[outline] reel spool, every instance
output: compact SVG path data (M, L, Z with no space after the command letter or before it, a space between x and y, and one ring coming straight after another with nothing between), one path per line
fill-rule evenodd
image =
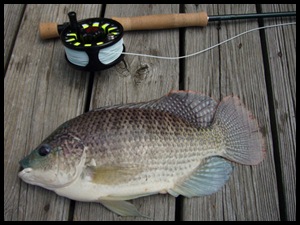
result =
M71 22L60 32L60 38L65 47L65 57L69 64L70 64L77 69L87 71L97 71L109 68L120 62L124 56L121 52L125 51L125 47L123 44L123 28L120 23L114 20L105 18L91 18L79 21L77 21L75 12L69 12L68 15Z

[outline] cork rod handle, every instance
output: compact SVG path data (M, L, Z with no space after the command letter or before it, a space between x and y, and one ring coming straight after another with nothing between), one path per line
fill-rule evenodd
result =
M208 22L208 17L206 12L202 12L198 13L190 13L184 14L186 13L176 14L164 14L152 15L133 17L112 17L112 19L117 21L124 27L124 31L141 30L146 30L165 29L185 27L196 26L206 26ZM52 38L59 37L58 26L60 26L56 23L40 23L39 28L39 32L41 39L47 39Z
M50 22L48 23L40 23L39 26L39 34L41 39L47 39L59 37L58 26L58 25L59 24Z
M197 26L206 26L208 22L208 17L206 12L202 12L198 13L194 13L184 14L186 13L178 14L166 14L152 15L133 17L112 17L112 19L117 21L124 27L124 31L139 30L145 30L164 29L184 27Z

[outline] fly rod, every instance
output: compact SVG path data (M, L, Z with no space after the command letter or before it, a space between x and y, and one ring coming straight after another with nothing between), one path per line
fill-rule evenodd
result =
M208 22L229 20L233 20L265 18L286 17L296 16L296 11L291 11L289 12L275 12L261 13L241 14L219 15L214 15L208 16L206 12L192 13L166 14L148 15L144 16L130 17L112 17L111 19L118 22L122 25L124 31L143 30L167 29L174 28L186 27L197 26L207 26ZM41 39L46 39L59 37L64 28L71 23L67 22L63 24L51 23L40 23L39 28L39 32Z

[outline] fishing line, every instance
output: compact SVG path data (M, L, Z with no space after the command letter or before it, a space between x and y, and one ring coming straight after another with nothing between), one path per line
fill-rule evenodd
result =
M173 57L125 52L125 48L123 40L123 36L124 30L160 29L180 27L191 26L206 26L208 21L214 21L238 19L274 17L291 16L295 16L297 12L286 12L272 13L229 15L208 16L205 12L186 14L152 15L147 16L123 18L112 17L112 19L102 18L93 18L77 21L75 12L68 12L69 22L62 25L54 23L44 23L40 24L40 35L42 39L60 36L62 42L65 50L65 57L68 63L77 69L88 71L97 71L109 68L117 64L127 55L152 58L174 60L191 57L203 53L223 44L243 35L257 30L282 26L295 25L296 22L264 26L251 29L200 51L186 55Z
M136 53L124 52L121 53L120 51L118 52L124 55L128 55L144 57L153 58L163 59L172 60L181 59L190 57L203 53L212 49L223 44L239 37L248 33L258 30L262 29L278 27L281 26L296 25L296 22L293 22L289 23L285 23L281 24L271 25L260 27L255 28L248 30L230 38L223 41L219 43L197 52L182 56L171 57L161 56L152 55ZM105 52L106 52L106 50L102 50Z
M98 55L98 60L104 65L108 65L115 61L116 60L121 56L123 49L123 39L120 39L117 43L109 47L102 49L99 50ZM73 64L82 67L86 67L89 63L89 58L88 54L84 51L74 50L67 47L65 47L65 51L67 59Z

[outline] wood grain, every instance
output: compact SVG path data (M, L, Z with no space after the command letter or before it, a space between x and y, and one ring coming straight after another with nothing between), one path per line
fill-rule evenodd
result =
M126 56L124 61L109 69L95 73L83 72L74 69L65 61L63 46L59 39L41 41L38 34L38 23L43 22L56 22L60 24L68 20L68 11L76 11L78 20L100 16L102 6L98 4L58 4L14 5L4 4L4 11L4 133L4 220L79 220L112 220L116 221L147 220L296 220L296 26L279 27L265 30L263 35L258 31L247 34L202 54L182 60L167 60L130 56ZM245 166L234 163L234 172L226 185L218 193L208 196L189 199L182 197L178 200L169 195L155 195L131 200L140 212L150 218L119 217L98 203L74 202L45 189L27 184L20 180L17 175L20 169L18 162L63 122L80 114L86 110L112 104L146 101L161 97L171 90L179 88L179 81L183 89L202 92L219 100L230 94L238 95L246 106L256 117L266 139L267 157L262 163L256 166ZM178 56L180 48L186 55L206 48L242 32L259 26L257 20L240 20L236 21L211 22L204 28L184 28L184 35L179 36L179 29L148 31L133 31L124 33L124 41L127 52L150 54L162 56ZM134 4L113 5L107 4L105 12L105 18L160 14L179 13L179 5ZM205 11L210 15L244 13L256 13L256 6L247 4L239 5L220 4L216 5L189 4L182 5L186 13ZM295 11L296 5L261 5L262 12ZM264 19L264 25L294 21L295 18L275 19Z
M23 4L4 4L4 67L6 70L8 59L9 57L13 47L15 39L18 33L18 31L25 7L25 5Z
M62 45L59 40L40 41L38 34L38 23L44 21L54 21L62 24L67 18L66 13L70 10L76 10L79 16L97 15L100 11L100 5L27 5L12 55L9 63L4 82L4 102L5 106L4 113L4 162L4 190L5 194L4 201L4 214L5 220L68 220L70 200L58 196L54 192L22 182L17 175L20 168L18 162L63 122L82 113L84 109L89 74L74 70L66 63Z
M91 104L91 109L106 105L111 105L121 103L146 101L160 97L166 94L172 89L178 89L179 71L179 67L178 60L167 61L149 58L145 58L134 56L125 56L125 64L122 62L110 69L95 74ZM75 220L175 220L175 198L169 195L157 195L136 199L132 201L141 213L150 217L149 219L141 217L120 217L108 210L98 204L92 203L76 203L74 216ZM124 41L127 52L131 52L160 55L164 55L177 56L179 48L178 30L167 30L163 31L142 31L128 32L124 34ZM179 13L179 5L106 5L105 17L109 18L113 16L131 16L166 13Z
M265 160L259 166L245 166L234 163L234 171L228 183L217 193L211 196L188 199L183 199L183 220L279 220L279 212L275 168L273 157L273 150L270 132L266 86L264 82L264 72L259 32L255 32L241 37L203 54L186 60L185 71L185 88L200 91L209 94L219 100L228 95L234 94L239 96L248 109L253 112L264 131L267 142L268 154ZM196 50L200 50L222 41L242 32L258 26L256 21L225 21L220 24L214 23L209 24L204 30L191 29L187 28L185 39L190 41L185 43L186 53L194 52ZM195 7L190 5L186 7L186 12L190 12L206 10L208 15L248 13L256 12L255 5L211 5ZM263 194L264 198L260 198Z
M296 25L291 25L289 26L281 27L265 30L267 53L269 65L270 77L270 84L272 88L272 96L274 108L275 120L276 132L275 136L280 165L281 171L280 177L282 178L281 182L283 189L281 193L285 202L285 207L283 207L285 220L294 221L296 220L296 139ZM296 11L296 5L280 4L282 5L262 5L263 12ZM295 17L293 18L280 18L276 19L276 23L295 22ZM274 24L274 21L266 20L265 19L264 24L269 25Z

